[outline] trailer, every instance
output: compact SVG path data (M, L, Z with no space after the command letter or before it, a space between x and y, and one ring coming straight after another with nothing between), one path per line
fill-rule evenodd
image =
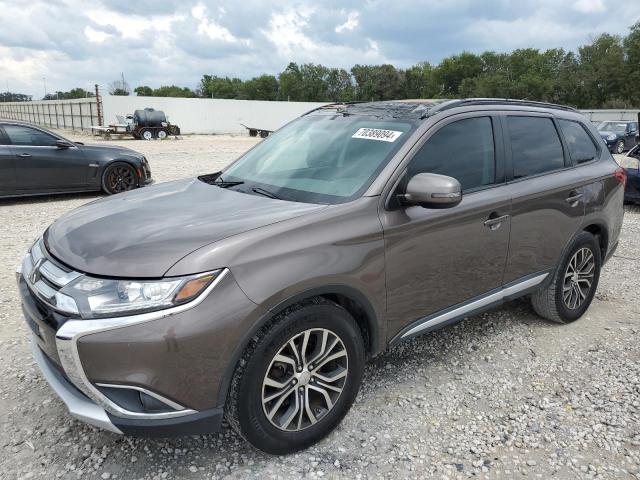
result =
M126 117L118 115L116 123L105 126L90 126L94 135L99 135L107 139L114 135L130 135L137 139L148 140L157 139L162 140L170 136L176 137L181 134L179 126L171 124L167 119L163 111L159 111L152 108L146 108L143 110L135 110L133 114L126 115Z

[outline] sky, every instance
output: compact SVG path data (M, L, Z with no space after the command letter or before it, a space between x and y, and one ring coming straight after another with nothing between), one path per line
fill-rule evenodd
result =
M349 0L278 0L195 1L149 0L88 1L74 0L0 0L0 89L43 97L45 88L49 92L77 87L90 88L97 82L104 89L122 74L132 88L141 85L154 87L173 84L195 88L203 74L239 77L245 79L264 73L277 74L291 61L349 68L355 64L390 63L398 67L407 67L423 60L436 65L442 58L464 51L479 53L488 50L503 52L529 47L541 49L560 47L573 51L603 32L626 35L629 26L640 20L640 0L370 0L357 2Z

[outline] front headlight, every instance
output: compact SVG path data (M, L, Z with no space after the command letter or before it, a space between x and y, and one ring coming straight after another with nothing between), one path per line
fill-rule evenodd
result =
M607 136L607 140L612 141L616 139L617 138L616 134L615 134L612 133Z
M64 293L74 299L83 318L91 318L126 315L164 309L183 304L195 299L217 278L221 271L217 271L184 277L179 277L156 280L132 280L104 279L87 276L82 276L62 289Z

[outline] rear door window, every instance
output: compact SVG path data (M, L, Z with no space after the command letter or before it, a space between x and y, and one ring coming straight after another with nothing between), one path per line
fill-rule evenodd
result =
M557 120L560 127L572 159L576 164L581 164L593 160L597 157L598 150L591 136L588 134L583 125L578 122L566 120Z
M507 121L507 133L510 139L511 147L514 179L541 174L564 168L564 157L562 145L557 131L551 118L523 116L508 116Z
M4 130L12 145L33 146L55 146L57 138L42 131L29 127L18 125L5 125Z

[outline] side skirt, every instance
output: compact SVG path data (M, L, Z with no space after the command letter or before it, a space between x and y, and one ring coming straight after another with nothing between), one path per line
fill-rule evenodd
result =
M498 306L505 302L525 295L538 289L551 272L539 272L522 278L497 289L492 290L482 295L427 316L412 323L399 332L389 343L390 348L403 341L413 337L457 322L469 316L483 312Z

